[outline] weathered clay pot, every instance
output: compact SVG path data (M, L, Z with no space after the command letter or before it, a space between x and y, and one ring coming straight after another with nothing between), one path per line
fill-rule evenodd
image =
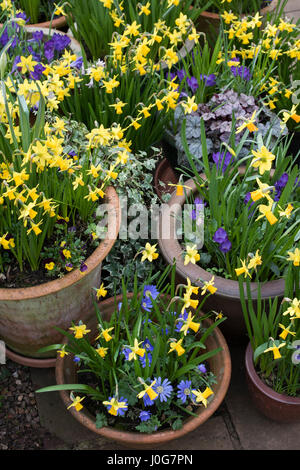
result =
M49 28L57 30L64 30L67 26L66 16L61 16L57 18L54 18L51 24L51 21L47 21L39 23L33 24L29 24L25 26L26 28L29 27L34 27L38 29L45 28L49 30Z
M178 176L176 172L171 165L168 159L164 157L158 164L155 170L154 177L154 188L158 196L162 201L162 196L165 194L171 194L174 190L174 186L169 186L168 187L169 183L174 184L178 184Z
M189 264L184 267L184 260L182 256L182 248L177 238L175 229L177 220L186 201L186 196L177 196L175 191L167 205L163 206L160 214L159 233L159 245L162 255L169 264L173 264L174 257L176 260L176 272L178 277L178 281L186 283L187 276L194 285L202 286L201 280L208 281L213 277L211 273L206 271L198 265ZM214 310L222 313L228 318L220 327L227 340L233 342L246 341L246 330L240 298L239 287L238 281L223 278L219 276L215 276L214 284L217 289L216 293L208 297L203 308L205 311ZM284 293L284 279L279 279L261 284L261 295L263 299L278 297L283 297ZM197 194L197 188L192 178L184 183L186 186L192 188L186 190L187 198L192 193ZM257 283L252 282L251 287L252 299L255 306L255 300L257 300Z
M300 422L300 398L296 398L280 394L276 392L269 387L260 379L255 370L253 362L253 351L250 342L246 350L245 359L246 375L248 387L251 397L257 409L269 419L282 423L293 423Z
M67 29L67 23L65 15L57 18L53 19L52 23L49 21L34 24L30 24L30 23L24 26L26 29L31 28L35 28L38 30L42 29L46 29L49 31L51 25L51 29L59 30L64 31ZM4 26L0 22L0 27Z
M198 32L203 32L207 35L216 37L219 33L221 20L220 19L220 14L207 11L203 11L195 23ZM271 13L277 8L278 0L272 0L270 4L259 11L260 16L265 17L270 13ZM257 12L253 12L253 16L254 14Z
M222 351L208 360L211 371L216 375L217 380L217 384L213 385L214 398L206 408L199 407L198 418L194 417L188 418L182 428L176 431L171 430L156 432L150 435L132 432L121 431L110 427L96 428L95 419L84 407L79 413L73 407L69 409L74 418L87 428L97 434L131 448L136 449L151 448L164 444L181 437L194 430L208 420L221 404L226 394L230 382L231 372L231 360L229 350L224 337L219 329L215 328L213 334L209 336L206 342L207 350L210 350L221 347ZM56 383L60 385L77 382L76 366L70 354L63 358L58 357L56 365ZM122 301L122 294L114 298L108 299L99 303L99 308L102 315L105 319L109 319L114 310L115 305ZM67 408L72 403L70 399L70 392L66 391L60 391L61 397ZM96 331L97 320L95 317L89 324L89 328L93 331ZM210 322L206 320L208 326ZM132 297L129 293L128 298Z
M120 223L120 212L118 195L112 186L106 189L106 201L111 207L108 217L108 230L106 236L93 253L85 262L88 268L83 275L78 268L63 277L34 287L20 288L0 288L0 339L4 341L9 350L7 350L7 356L13 360L27 366L36 367L54 367L56 358L48 354L38 354L38 350L49 345L62 342L62 336L54 327L59 327L65 330L73 323L78 323L79 319L85 322L93 315L93 287L99 287L101 276L101 264L113 246L119 233ZM42 359L46 357L50 360Z

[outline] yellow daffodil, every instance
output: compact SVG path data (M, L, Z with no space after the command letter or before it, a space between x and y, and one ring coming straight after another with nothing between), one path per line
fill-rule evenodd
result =
M281 338L284 340L285 340L288 334L292 334L290 335L295 336L296 334L296 332L290 331L290 329L292 325L290 325L287 327L286 327L280 323L279 322L279 327L283 330L279 336Z
M300 264L300 250L299 248L295 248L294 252L290 251L288 253L289 257L286 259L289 261L293 261L293 265L295 266L299 266Z
M102 347L98 347L96 350L96 351L102 359L103 358L106 356L108 348Z
M212 294L214 294L217 290L217 289L214 285L214 280L215 276L211 276L213 277L209 280L211 281L205 281L202 288L201 295L206 295L204 294L208 291Z
M251 275L249 271L247 266L246 265L246 261L240 260L242 264L242 267L240 268L236 268L235 271L237 276L241 276L239 275L244 274L245 279L248 275L251 279Z
M80 398L79 396L74 397L76 398L72 398L73 402L72 403L67 409L71 409L69 408L73 407L77 410L75 411L79 411L83 408L83 404L82 406L81 403L84 399L85 397Z
M144 262L146 259L151 262L156 259L157 259L159 255L158 254L156 251L156 248L157 244L156 244L152 246L148 241L145 246L145 248L142 252L142 255L141 262Z
M211 388L210 387L206 387L206 389L202 392L199 390L192 390L192 394L196 397L195 401L197 402L195 403L203 403L203 404L206 409L207 405L207 401L208 402L207 398L213 394L213 392Z
M100 289L97 289L96 294L98 301L100 297L105 297L107 295L107 291L104 287L104 284L102 283L99 288Z
M270 171L272 165L272 161L275 159L275 155L274 155L270 152L268 150L265 146L262 146L259 151L256 151L252 150L252 154L256 157L251 163L251 165L255 168L259 168L259 172L262 176L265 172L266 171Z
M68 328L73 331L76 339L80 339L84 337L83 336L87 334L92 330L88 330L85 324L81 324L73 327Z
M183 325L180 330L186 337L187 334L189 329L191 329L195 332L199 331L200 323L197 323L193 322L194 316L193 317L190 311L186 320L183 320ZM180 321L182 321L181 319Z
M265 353L272 351L274 359L280 359L278 358L282 357L280 352L279 349L285 346L286 343L282 343L277 346L276 345L274 341L273 342L273 346L270 347L263 351Z
M143 398L145 394L147 394L151 401L157 398L158 394L153 390L153 386L155 385L156 381L155 379L150 385L147 385L143 380L142 384L143 383L145 389L136 396L139 398Z
M262 259L260 255L259 254L259 250L257 250L255 254L255 255L250 256L250 262L248 264L248 269L253 269L253 267L256 271L257 266L262 265Z
M185 351L186 350L182 347L182 343L183 339L182 337L181 339L177 341L175 340L170 342L170 349L168 353L173 352L171 351L176 351L178 355L179 356L183 355Z
M186 265L190 263L195 264L200 260L200 255L196 249L196 245L192 245L192 246L187 245L186 248L185 252L184 265Z

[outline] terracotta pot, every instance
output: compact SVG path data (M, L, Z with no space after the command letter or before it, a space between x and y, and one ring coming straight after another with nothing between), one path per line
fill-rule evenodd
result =
M211 35L215 38L219 34L220 26L220 14L207 11L203 11L195 23L196 27L199 32L203 32L206 34ZM278 0L272 0L270 4L259 11L260 16L265 17L270 13L271 13L277 8ZM252 14L255 15L256 11Z
M59 327L65 330L70 326L72 322L76 323L80 320L86 322L92 316L93 306L93 287L99 287L101 276L101 264L113 246L119 233L120 223L120 212L118 195L113 187L109 187L106 191L106 201L112 206L108 216L108 230L106 236L93 253L85 262L88 268L84 275L77 269L67 274L63 278L55 280L33 287L19 288L0 288L0 337L8 347L7 356L13 360L27 366L36 367L54 367L56 358L49 354L39 354L37 350L52 344L60 343L63 337L54 327ZM45 357L50 359L44 361Z
M207 407L199 408L198 417L192 417L187 419L181 429L176 431L170 430L155 432L152 435L133 432L127 432L108 427L97 429L95 423L95 417L90 414L84 407L79 413L72 407L69 411L82 425L97 434L131 448L135 449L152 448L164 444L181 437L194 430L208 420L221 404L226 394L230 382L231 372L231 360L229 350L225 339L220 330L216 328L213 333L206 341L207 350L211 350L216 348L221 347L222 351L208 360L211 371L217 376L217 383L212 386L214 393L214 397ZM62 358L58 357L56 365L56 380L58 385L73 383L77 382L76 366L73 361L71 355ZM122 295L118 295L116 299L112 298L98 304L104 318L109 319L114 310L115 305L122 301ZM68 391L60 391L61 398L67 407L72 403ZM97 319L95 318L88 324L92 330L96 331ZM129 299L132 294L128 294ZM210 322L206 320L208 326Z
M53 19L52 24L51 21L47 21L35 24L29 24L25 26L26 28L30 27L34 27L38 29L45 28L49 30L49 28L57 30L64 30L67 26L66 16L61 16L60 17Z
M194 285L202 286L200 280L209 281L213 275L199 266L191 263L185 266L182 254L182 248L177 238L175 228L177 220L186 201L186 196L177 196L175 191L167 205L163 206L160 214L159 233L159 247L164 258L169 264L173 264L174 257L176 260L176 271L179 283L186 282L187 276ZM204 307L204 311L214 310L223 312L227 319L220 327L228 341L235 342L246 341L246 330L240 298L238 281L223 278L219 276L215 276L215 287L217 287L217 292L207 298ZM264 283L261 287L261 295L263 299L278 297L284 297L284 279L280 279ZM192 189L186 190L187 197L197 193L197 188L192 178L183 184ZM257 299L257 283L252 282L251 285L251 291L254 304Z
M256 373L253 362L253 351L250 342L246 350L245 359L246 375L248 387L251 397L257 409L269 419L282 423L300 423L300 398L289 397L289 396L277 393L263 382Z
M52 20L51 29L60 30L65 31L67 28L67 23L65 15ZM49 32L50 26L51 21L45 21L47 22L43 22L34 24L30 24L30 23L26 25L25 26L26 29L31 28L37 28L37 30L43 29L47 29ZM4 24L0 23L0 27L4 26L2 25Z
M179 179L177 172L173 168L167 158L163 158L158 164L155 170L154 179L154 186L156 193L161 201L164 194L171 194L174 190L174 186L168 186L169 183L173 184L177 184Z

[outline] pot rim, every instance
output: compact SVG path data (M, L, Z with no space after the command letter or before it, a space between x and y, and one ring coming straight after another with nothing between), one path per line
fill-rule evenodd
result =
M277 8L278 0L271 0L270 4L259 10L259 13L264 16L273 11ZM210 12L206 10L199 15L213 20L220 20L220 16L218 13ZM253 15L256 13L251 13L253 14L249 14L249 15ZM245 14L244 14L245 16L247 15Z
M112 207L108 214L108 230L105 237L91 255L86 259L85 263L89 269L83 275L78 268L68 273L62 278L57 279L31 287L19 288L0 288L0 301L21 301L27 299L37 298L52 294L64 289L77 282L85 275L87 275L97 267L105 258L113 246L118 236L121 223L121 214L119 197L114 187L110 186L106 189L105 196L107 203L111 205Z
M188 197L197 191L197 187L192 178L183 183L190 188L186 190L186 195L179 196L176 195L176 190L174 191L168 204L162 208L160 213L159 234L158 241L161 252L169 264L173 263L174 257L176 260L176 271L184 278L188 277L194 284L202 286L202 283L198 280L209 281L213 275L198 265L189 263L186 267L184 264L182 255L183 251L176 236L174 228L178 213L186 201L186 196ZM214 279L215 285L218 288L217 295L225 298L240 298L239 285L238 281L224 278L215 275ZM266 298L280 296L284 294L284 278L268 281L261 285L261 297ZM257 299L258 289L258 284L255 282L251 282L251 291L254 299ZM162 238L162 234L163 226L170 227L169 239Z
M289 397L288 395L280 394L265 384L259 377L255 369L253 361L253 350L249 341L245 354L245 365L248 376L251 381L256 388L263 394L269 398L282 404L292 405L296 405L300 406L300 398L294 397Z
M29 24L25 25L26 29L28 27L45 28L49 29L51 23L51 29L56 29L67 25L67 21L65 16L61 16L57 18L52 19L52 24L50 20L45 22Z
M135 445L139 447L145 445L145 446L162 444L181 437L194 430L212 416L224 399L230 383L231 373L231 361L230 352L226 341L220 329L216 327L213 332L216 342L222 349L219 354L223 355L223 373L218 390L214 398L206 408L201 408L197 418L191 417L186 420L181 429L177 430L158 431L151 434L146 434L135 432L130 432L120 431L111 427L105 427L97 429L95 423L95 419L86 409L82 415L73 408L68 410L80 423L95 433L107 438L113 440L126 444ZM59 356L57 357L55 373L57 384L64 384L64 376L63 371L64 359ZM115 302L117 303L122 300L123 294L118 295L101 302L103 307ZM59 391L61 397L66 407L70 406L70 398L67 391ZM133 294L128 294L129 299Z

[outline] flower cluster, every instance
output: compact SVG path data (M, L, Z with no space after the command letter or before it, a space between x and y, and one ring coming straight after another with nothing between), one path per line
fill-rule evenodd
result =
M171 298L169 294L170 284L165 292L161 292L161 283L165 275L170 271L168 267L155 284L148 282L151 278L138 288L136 284L132 296L124 292L114 309L109 321L104 321L100 315L101 303L97 309L98 328L99 333L96 337L89 327L81 322L69 328L74 337L69 337L69 342L55 347L60 357L68 357L74 361L79 369L88 365L95 378L95 382L102 385L98 388L85 390L82 384L80 396L75 395L76 386L72 385L71 402L70 406L79 411L83 408L82 402L89 394L97 403L97 420L104 425L115 423L117 418L126 417L126 426L129 430L134 428L141 432L152 432L159 429L163 429L166 423L178 430L182 425L183 420L190 410L197 411L198 407L207 407L213 398L216 379L213 372L201 351L202 346L201 339L210 324L212 331L224 318L207 321L211 314L201 317L198 306L199 300L192 300L192 295L198 293L199 288L192 285L188 278L186 286L177 286L176 295ZM214 294L213 282L203 284L203 294L208 290ZM99 297L106 295L103 284Z

